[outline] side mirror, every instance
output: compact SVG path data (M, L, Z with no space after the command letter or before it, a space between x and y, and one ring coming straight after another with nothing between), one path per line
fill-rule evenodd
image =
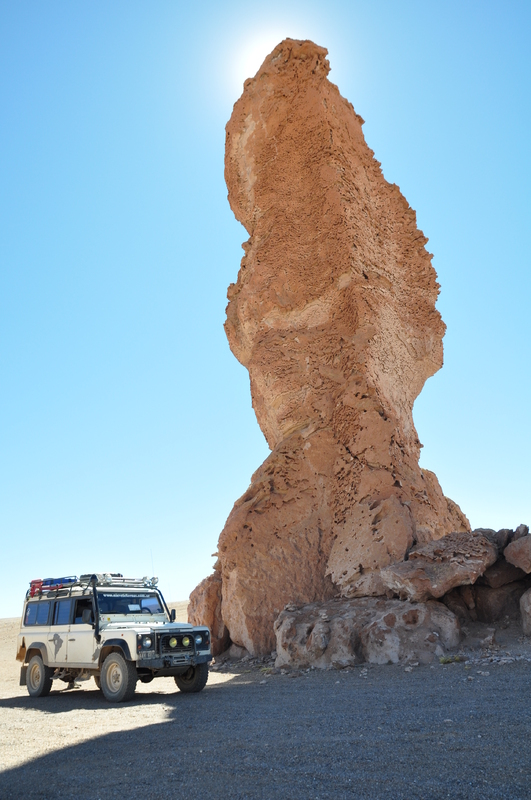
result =
M93 620L93 617L92 610L87 608L82 610L82 620L83 624L92 624Z
M172 622L175 622L176 618L176 611L175 609L171 609L170 618Z

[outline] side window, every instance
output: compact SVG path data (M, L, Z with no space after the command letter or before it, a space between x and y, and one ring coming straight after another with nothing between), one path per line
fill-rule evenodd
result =
M53 625L68 625L70 621L70 614L72 601L69 599L63 600L56 601L55 606L54 612Z
M48 624L50 605L52 604L49 602L40 602L38 604L36 625L46 625Z
M27 625L35 625L42 626L48 624L50 605L50 601L42 602L29 603L26 609L24 624Z
M39 605L35 602L33 603L29 603L26 608L24 623L27 626L31 625L35 625L36 621L37 613L37 605Z
M92 600L88 598L83 598L75 601L74 624L80 624L83 622L82 618L83 610L88 609L92 610Z

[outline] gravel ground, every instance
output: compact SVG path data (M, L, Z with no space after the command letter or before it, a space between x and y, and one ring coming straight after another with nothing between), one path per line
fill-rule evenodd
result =
M531 756L529 747L531 672L529 645L511 650L476 653L468 661L415 667L367 665L343 671L275 673L259 662L236 662L214 671L203 693L187 696L176 691L172 679L161 679L141 688L131 703L109 707L91 680L75 691L58 691L39 701L31 700L18 682L12 633L0 625L0 645L11 642L10 663L0 658L6 680L0 684L1 798L27 797L48 800L60 798L208 798L225 794L231 798L354 798L358 800L515 799L531 798Z

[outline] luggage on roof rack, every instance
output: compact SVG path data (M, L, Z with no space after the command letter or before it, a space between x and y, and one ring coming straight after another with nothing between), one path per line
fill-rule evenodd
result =
M37 594L41 594L45 592L53 591L68 587L78 582L77 576L70 576L59 578L37 579L30 581L30 596L33 597Z

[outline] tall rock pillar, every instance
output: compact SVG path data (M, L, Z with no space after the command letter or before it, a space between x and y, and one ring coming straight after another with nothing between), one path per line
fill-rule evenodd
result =
M237 501L220 536L216 572L222 583L222 615L232 640L255 654L274 649L273 621L287 602L302 604L341 595L348 597L385 594L379 569L404 558L411 547L470 527L457 505L444 496L435 475L419 468L420 443L412 419L413 404L427 379L442 366L444 325L435 305L439 289L424 235L416 227L416 216L396 185L388 184L362 134L363 121L328 78L327 51L311 42L287 39L268 56L254 78L247 81L227 126L225 173L231 208L249 234L236 284L229 286L226 331L232 352L249 371L253 408L272 453L253 476L249 490Z

